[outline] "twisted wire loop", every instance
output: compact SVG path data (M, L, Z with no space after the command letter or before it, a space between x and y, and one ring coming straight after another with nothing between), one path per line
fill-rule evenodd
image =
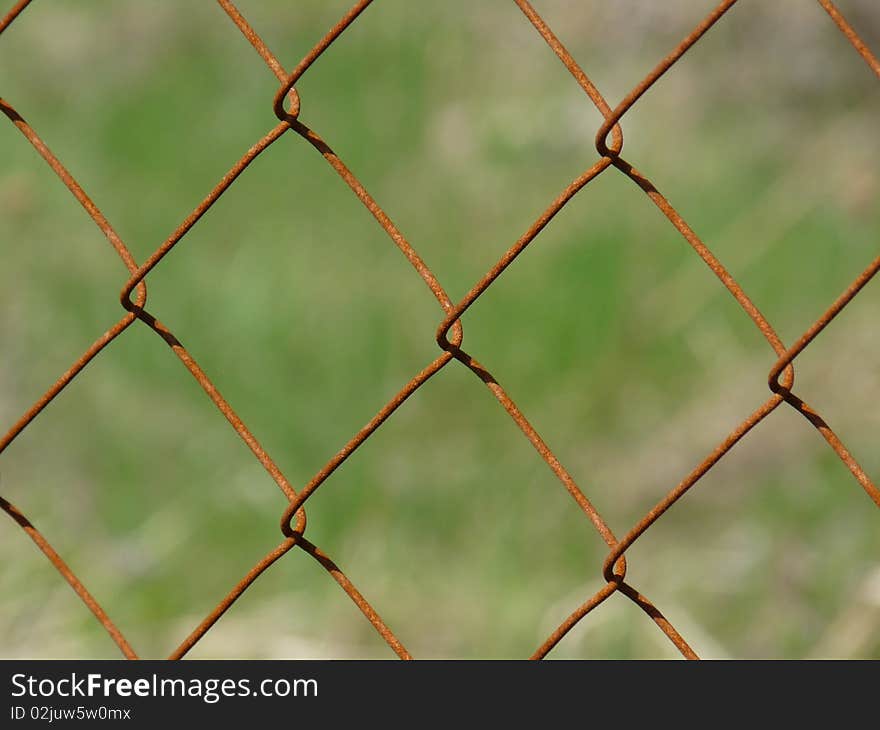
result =
M536 660L545 657L578 622L616 592L638 605L686 658L698 656L660 610L627 580L626 551L753 428L784 403L801 413L840 457L868 496L880 507L880 491L822 416L794 393L794 361L879 271L879 255L795 343L788 348L732 275L649 178L621 156L624 143L621 121L638 100L736 4L737 0L723 0L613 108L528 0L512 0L604 117L594 142L599 158L583 173L567 185L524 233L458 303L453 302L424 260L357 178L321 136L301 120L301 100L295 85L321 56L374 1L360 0L327 32L289 73L231 0L217 2L281 84L270 104L278 122L241 157L176 230L140 266L102 213L52 151L9 102L0 98L0 109L43 158L101 230L129 272L120 294L124 315L87 349L0 439L0 455L61 391L98 355L137 320L151 329L169 346L287 498L288 504L281 518L282 542L260 559L168 657L180 659L195 646L261 574L295 547L309 555L330 574L400 659L412 658L401 641L337 564L305 536L307 499L415 392L454 360L469 369L490 391L577 504L610 551L602 563L603 586L565 617L531 656ZM612 167L630 179L663 214L730 293L765 338L776 358L767 378L771 394L620 539L493 374L464 349L463 316L573 198L591 182ZM168 327L147 310L147 277L258 156L290 131L309 143L327 162L363 204L431 291L444 314L435 334L441 352L397 392L303 487L297 491L198 363ZM58 570L128 658L137 658L135 651L92 594L44 536L20 510L0 496L0 507L22 528ZM831 0L816 0L869 67L880 79L880 63ZM19 0L0 21L1 35L33 0Z

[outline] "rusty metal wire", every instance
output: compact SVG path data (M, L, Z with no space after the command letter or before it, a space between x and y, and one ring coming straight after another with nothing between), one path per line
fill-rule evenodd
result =
M119 298L126 313L84 353L0 439L0 455L42 411L105 348L138 320L152 330L170 347L290 501L281 519L282 542L265 555L229 592L168 658L177 659L185 655L268 567L295 547L315 559L337 582L399 658L411 659L407 649L336 563L305 537L307 500L412 394L454 360L465 366L485 384L564 487L609 548L601 570L606 584L572 611L533 653L532 659L544 658L576 624L605 600L618 593L637 604L687 659L698 656L660 610L627 579L626 551L754 427L784 403L803 415L820 433L874 503L880 507L880 491L822 416L794 393L794 361L876 274L880 265L879 255L795 343L788 348L731 274L649 179L621 156L624 140L621 122L628 111L738 1L724 0L710 13L612 109L607 101L528 0L513 0L604 117L594 142L599 156L594 164L565 188L530 227L458 303L453 302L422 258L333 149L300 119L301 101L294 85L374 0L359 0L289 73L230 0L217 2L281 83L271 105L278 123L254 144L184 221L141 265L72 175L9 102L0 98L0 110L34 147L97 224L129 272ZM746 418L716 448L619 539L590 500L490 371L463 349L462 316L568 203L589 183L612 167L633 181L659 209L737 301L770 345L776 358L767 378L771 395ZM147 310L147 277L258 156L291 130L317 150L366 207L432 292L445 314L435 334L441 353L421 370L303 487L297 491L172 331ZM128 658L138 658L127 639L43 535L19 509L0 496L0 507L22 528L58 570ZM816 0L879 79L880 63L831 0ZM0 22L1 35L33 0L19 0Z

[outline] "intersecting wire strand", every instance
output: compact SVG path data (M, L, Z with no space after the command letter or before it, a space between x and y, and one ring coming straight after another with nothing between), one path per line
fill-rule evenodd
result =
M626 581L626 550L754 427L784 402L806 417L839 456L871 499L880 507L880 492L824 419L792 391L794 380L793 361L880 270L879 255L794 345L787 349L772 327L728 271L648 178L621 157L624 140L620 122L627 112L738 0L724 0L613 109L528 0L513 0L602 114L604 120L596 135L597 162L565 188L533 224L457 305L453 303L426 263L347 166L315 131L300 120L301 100L295 85L307 70L374 1L360 0L312 49L289 74L231 0L217 1L281 83L272 105L279 123L245 153L193 212L141 266L82 188L12 105L0 98L0 108L51 167L103 232L130 273L119 297L126 314L94 343L0 439L0 455L93 358L138 319L164 339L290 501L280 521L284 540L258 561L169 657L182 658L266 569L295 546L306 552L334 578L392 649L404 660L412 656L336 563L303 535L306 527L305 502L343 462L417 390L453 360L461 362L485 384L580 507L609 548L603 567L605 585L567 616L532 656L542 659L589 611L620 591L643 610L686 658L697 658L693 650L651 601ZM731 293L768 342L777 358L767 381L773 394L739 425L698 466L660 500L623 538L619 539L494 376L463 349L462 316L532 242L557 213L594 179L614 166L644 192ZM442 353L411 379L298 493L174 333L146 310L146 278L255 159L291 129L318 151L366 207L430 289L445 314L435 336ZM15 506L0 497L0 506L30 536L86 604L128 658L138 658L128 641L48 541ZM880 63L830 0L817 0L879 79ZM0 22L0 33L7 29L32 0L19 0Z

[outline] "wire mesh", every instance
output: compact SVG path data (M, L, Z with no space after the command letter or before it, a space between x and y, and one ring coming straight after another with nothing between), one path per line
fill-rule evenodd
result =
M545 657L575 625L606 600L618 593L637 605L686 658L698 658L688 642L652 602L627 580L626 551L763 419L784 404L801 414L823 437L871 500L880 507L880 491L822 416L794 393L794 361L880 270L880 256L876 257L795 343L787 347L733 276L650 180L620 155L625 143L620 121L639 99L697 43L738 0L724 0L710 13L613 108L528 0L513 1L578 83L604 119L594 139L599 159L561 192L527 230L458 303L454 302L412 245L332 148L300 118L300 100L295 84L374 1L360 0L322 37L292 71L287 71L231 0L218 0L219 5L281 83L271 105L279 122L249 149L184 221L143 263L138 264L116 231L72 175L8 101L0 98L0 109L33 146L102 231L130 274L119 295L124 315L73 363L0 439L0 455L105 348L138 321L152 330L167 344L290 501L281 518L282 541L243 576L194 630L169 654L171 659L181 658L194 647L265 570L295 547L313 558L330 574L400 659L412 658L402 642L337 564L306 537L306 500L417 390L454 361L465 367L484 383L563 486L609 548L601 569L605 585L568 614L533 653L534 660ZM553 219L589 183L612 168L633 181L670 222L742 308L767 341L776 359L768 375L770 395L622 537L617 536L570 474L493 375L464 349L463 314L480 298ZM147 277L258 156L290 131L309 143L348 185L428 287L444 313L435 335L441 353L419 372L299 490L295 488L172 331L147 310ZM0 505L48 558L128 658L138 658L129 641L45 537L18 508L0 496ZM831 0L817 0L828 16L879 79L880 63ZM0 22L0 34L8 29L33 0L19 0Z

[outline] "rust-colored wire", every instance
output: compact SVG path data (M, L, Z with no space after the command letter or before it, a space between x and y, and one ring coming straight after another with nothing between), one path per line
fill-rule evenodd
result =
M627 580L626 551L752 429L784 402L806 417L838 455L870 498L880 507L880 492L824 418L793 392L795 359L857 295L880 269L880 257L876 258L806 332L788 349L733 276L647 177L621 157L624 141L621 121L629 109L738 2L723 0L615 106L611 106L528 0L513 1L579 84L604 119L596 134L597 160L559 193L549 206L456 305L421 256L329 144L301 120L301 101L295 84L374 0L358 0L289 73L231 0L217 0L221 7L281 83L270 105L279 122L247 151L176 230L140 266L96 205L38 135L9 102L0 98L0 109L44 159L103 232L130 274L119 295L125 314L87 349L0 439L0 455L43 410L98 355L138 319L152 330L170 347L282 491L289 503L280 520L284 540L260 559L168 657L181 658L202 639L262 573L296 546L310 556L328 572L400 659L412 658L402 643L338 565L305 537L305 503L336 469L364 443L420 387L455 360L469 369L491 392L589 520L609 549L602 568L603 586L565 617L531 657L543 659L586 614L618 592L640 607L686 658L696 658L695 652L658 608ZM620 539L491 372L462 348L464 336L462 317L552 221L556 214L593 180L613 167L635 182L733 296L770 345L777 359L769 372L770 395ZM435 337L442 352L410 380L298 492L186 348L163 323L145 309L147 298L146 279L255 159L290 130L310 144L340 176L422 278L444 313ZM138 658L128 641L42 533L11 503L0 497L0 507L16 522L50 560L128 658ZM831 0L817 1L879 79L880 63ZM2 34L33 0L19 0L0 21Z

